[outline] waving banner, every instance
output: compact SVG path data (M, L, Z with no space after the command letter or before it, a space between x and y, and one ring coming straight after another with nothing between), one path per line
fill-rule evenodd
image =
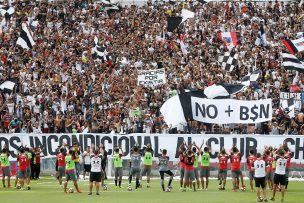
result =
M142 147L150 143L152 146L155 159L161 154L160 149L167 149L170 160L178 161L178 150L180 145L185 141L189 146L194 142L199 146L206 141L211 148L211 153L212 163L217 162L217 157L220 151L224 147L228 152L233 145L238 147L241 153L243 162L245 162L246 158L249 154L249 150L252 149L258 152L263 152L265 145L270 145L274 147L278 147L285 141L287 143L294 155L292 161L293 162L299 163L303 162L304 146L304 136L289 136L273 135L269 136L261 135L245 135L227 134L223 135L219 134L193 134L189 135L157 134L135 134L123 135L101 134L28 134L8 134L0 136L0 144L1 148L5 144L7 145L11 155L11 160L16 160L17 150L22 144L28 147L34 147L41 146L43 155L47 158L55 157L58 151L58 146L62 146L65 142L69 146L76 142L78 143L82 150L89 146L93 145L98 146L102 143L106 148L110 158L113 153L113 148L120 145L125 153L124 159L129 159L131 148L137 143Z

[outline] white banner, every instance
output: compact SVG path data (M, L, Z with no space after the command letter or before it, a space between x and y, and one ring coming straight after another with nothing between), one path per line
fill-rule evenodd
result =
M242 155L242 161L245 162L251 148L259 152L263 152L265 145L270 145L273 147L279 147L285 140L294 154L292 162L303 163L304 145L304 136L291 136L273 135L269 136L259 135L243 135L227 134L223 135L219 134L188 134L184 135L160 134L136 134L122 135L100 134L75 134L77 135L66 134L2 134L0 138L0 146L7 145L11 154L11 160L16 160L17 148L23 144L29 147L34 147L41 146L43 154L48 158L55 157L57 153L56 149L64 143L71 145L77 141L82 149L92 145L98 146L102 143L105 146L110 158L115 146L121 146L126 155L124 158L128 159L129 157L131 148L137 143L142 147L150 143L154 151L154 157L158 157L161 149L167 149L170 160L178 161L178 150L180 145L185 141L189 146L195 141L198 146L207 142L211 149L211 154L212 162L217 162L217 155L223 147L224 147L228 153L233 145L238 147Z
M193 119L201 122L210 123L224 124L235 123L258 123L268 121L272 119L272 100L270 99L249 101L228 99L206 99L195 97L191 97L191 102Z
M282 103L285 100L287 100L291 98L294 98L295 108L297 110L301 110L302 103L303 97L303 93L294 93L284 92L280 92L280 107Z
M160 85L166 83L166 77L165 70L163 67L162 69L148 70L138 70L138 85L141 85L147 87L152 87Z

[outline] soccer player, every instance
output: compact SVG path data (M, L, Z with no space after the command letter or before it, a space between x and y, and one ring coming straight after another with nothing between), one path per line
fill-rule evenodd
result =
M64 148L60 148L60 153L58 154L57 155L58 172L57 177L58 175L58 180L60 185L62 185L62 179L65 175L65 164L66 166L64 151L65 151Z
M85 181L85 176L87 172L89 174L91 170L91 156L90 147L87 147L86 151L84 151L83 156L84 163L83 178Z
M249 156L247 158L247 168L249 173L249 177L251 189L251 191L254 191L253 185L254 175L254 169L252 168L253 164L256 159L255 154L254 156L255 151L252 149L250 149L249 152Z
M26 148L25 153L27 155L28 159L27 165L26 180L27 188L28 190L32 189L30 187L31 173L31 169L34 161L33 161L35 157L35 153L33 152L33 148Z
M188 148L184 154L185 157L184 158L185 167L184 176L184 187L182 191L185 192L186 190L187 185L189 187L191 183L193 187L193 190L195 193L196 189L195 180L194 169L193 164L194 166L195 156L191 149L192 146Z
M288 157L285 156L286 152L281 148L280 148L274 157L276 161L276 168L274 178L274 182L273 195L271 199L269 200L275 201L275 195L279 185L280 185L281 193L281 202L284 202L285 193L286 177L286 168Z
M90 167L91 165L90 172L90 182L89 189L90 191L88 195L92 195L93 183L94 181L95 183L96 191L96 195L100 195L99 190L100 186L101 178L103 175L103 171L101 167L101 160L102 160L100 156L97 155L99 155L99 151L97 150L94 151L94 155L90 160Z
M0 156L0 159L2 171L2 181L4 189L6 187L5 182L5 177L7 177L8 188L11 188L10 181L10 179L11 175L10 170L9 153L7 149L8 148L4 148L3 147L2 152Z
M114 167L115 184L116 187L117 185L117 181L118 183L119 188L121 188L121 185L123 173L122 157L124 154L123 150L119 147L115 149L115 154L113 155Z
M75 173L75 161L76 157L74 152L73 149L70 149L66 157L65 156L66 170L66 180L64 184L64 193L67 193L67 189L68 181L71 180L72 180L76 189L78 193L82 193L81 192L78 186L77 179Z
M202 153L200 149L200 152L199 152L201 156L201 168L200 175L201 179L202 189L208 190L209 181L210 171L210 148L206 141L206 147L204 147L204 151ZM205 189L204 178L206 178L206 187Z
M140 184L142 181L142 177L146 175L147 177L147 188L151 187L150 186L150 181L151 171L152 163L153 151L150 144L147 144L147 145L143 152L143 156L144 160L143 163L143 167L141 171L140 180Z
M80 171L80 161L79 156L81 152L80 153L80 149L77 142L75 142L74 144L73 142L73 148L72 148L75 158L74 160L76 172L77 181L79 179Z
M273 158L270 150L268 149L267 149L264 154L265 160L267 164L269 167L266 168L266 186L268 182L269 188L271 191L273 188L273 175L274 177L273 168L273 164L274 158Z
M223 148L218 156L219 163L218 166L219 171L218 173L220 182L219 183L219 190L225 190L226 181L227 177L228 164L229 156L226 152L224 148Z
M20 181L20 186L21 186L20 190L23 190L24 188L25 178L26 180L27 174L28 162L28 157L25 153L25 149L23 148L20 149L20 154L18 158L17 159L19 165L18 168L18 177Z
M137 177L136 178L136 185L135 189L138 189L140 185L139 180L140 176L140 172L141 156L139 152L139 148L137 145L133 147L133 154L131 154L131 158L130 163L131 166L129 180L129 188L131 188L131 184L133 176Z
M167 155L167 150L165 149L161 150L162 154L159 158L159 171L161 178L161 184L163 191L167 191L165 190L164 179L164 174L166 174L170 176L169 182L168 185L168 189L171 189L171 185L173 178L173 174L171 170L170 171L168 167L169 161L169 157ZM171 190L166 190L169 191Z
M179 159L180 163L179 161L180 175L180 189L184 188L183 187L184 175L185 162L184 164L184 153L186 149L185 147L185 143L184 142L180 145L179 150Z
M291 163L292 153L288 147L286 142L283 143L284 151L286 152L285 156L287 157L286 170L286 182L285 189L286 191L288 186L289 180L289 176Z
M243 179L243 175L240 169L241 156L240 155L239 151L237 147L232 147L231 152L230 150L231 156L230 154L231 169L232 175L233 191L236 192L238 188L237 178L241 178L242 188L243 190L245 187Z
M257 195L257 202L268 202L267 198L266 197L266 189L265 185L266 181L266 175L265 170L268 165L267 164L262 158L262 157L261 153L257 153L257 156L252 165L253 166L251 166L254 171L254 175L256 191ZM260 188L262 188L262 197L261 199ZM249 168L249 165L248 166Z
M199 172L198 162L199 156L197 152L197 148L198 149L196 146L192 148L192 150L195 156L195 159L193 167L194 167L194 173L196 181L198 191L200 189L200 185Z

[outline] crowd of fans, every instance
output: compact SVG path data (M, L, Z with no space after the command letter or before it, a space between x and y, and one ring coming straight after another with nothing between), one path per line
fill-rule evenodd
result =
M295 118L290 118L279 106L279 92L302 92L304 85L304 78L301 72L297 77L295 72L284 70L281 64L281 51L285 49L281 41L287 38L296 39L298 33L304 30L304 7L294 3L265 2L261 3L239 2L232 3L218 2L203 4L191 1L182 3L148 2L144 7L133 6L123 7L118 11L110 12L105 9L103 4L97 4L89 0L69 0L65 1L18 1L14 4L15 12L12 16L1 24L0 45L0 83L9 80L16 82L13 92L1 92L0 97L1 133L78 133L82 132L103 133L228 133L304 134L304 111L298 110ZM197 90L219 82L236 83L255 67L264 71L257 83L252 85L245 91L233 96L237 99L252 99L272 98L274 111L272 122L250 125L214 125L191 121L187 124L172 128L164 123L159 109L168 98L186 89ZM225 48L217 35L218 31L238 31L242 33L242 42L236 49L239 53L239 65L231 72L226 72L215 62L218 51L224 52ZM137 69L153 69L165 67L167 83L158 87L148 88L137 85ZM39 24L32 34L36 44L30 51L15 44L20 33L21 23L37 19ZM166 32L167 16L179 16L183 8L195 12L195 16L183 23L171 34ZM94 37L98 37L99 43L106 46L111 60L94 60L91 55L91 50L94 45ZM266 47L254 45L261 22L264 26L269 45ZM189 54L183 54L178 42L182 35ZM297 56L302 61L304 54L300 52Z

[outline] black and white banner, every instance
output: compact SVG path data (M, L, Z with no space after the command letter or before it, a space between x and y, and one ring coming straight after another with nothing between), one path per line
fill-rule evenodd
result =
M297 110L301 110L303 99L304 101L304 94L302 93L294 93L284 92L280 92L280 105L282 105L283 101L287 100L291 98L294 98L295 109Z
M123 158L129 159L131 148L137 143L142 147L150 143L154 151L154 157L159 157L161 149L167 149L170 160L178 161L178 148L185 140L188 145L190 145L195 141L198 146L207 142L212 150L211 157L213 162L217 162L217 156L223 146L228 152L233 145L238 147L242 155L242 161L245 162L246 158L249 154L249 150L252 149L258 152L263 152L265 145L270 145L273 147L279 147L285 140L294 154L292 162L300 163L303 161L304 147L304 136L288 136L276 135L272 136L258 135L236 135L232 134L224 135L207 134L203 135L199 134L183 135L161 134L135 134L123 135L101 134L28 134L7 134L0 137L0 146L7 145L11 154L11 161L16 160L17 148L23 144L29 147L33 147L42 146L42 153L47 158L56 157L56 148L64 143L71 145L75 142L79 143L82 150L91 145L99 146L102 142L108 151L109 157L113 154L113 148L118 145L121 146L126 156Z
M147 87L152 87L160 85L166 83L166 79L165 70L163 67L162 69L148 70L138 70L138 85L141 85Z
M220 97L217 99L207 99L203 91L195 91L191 92L186 92L172 97L165 102L161 108L160 111L163 116L165 121L169 127L175 127L190 120L194 120L206 123L220 124L241 123L258 123L271 120L272 118L272 100L270 99L249 101L243 100L226 99L225 97Z

